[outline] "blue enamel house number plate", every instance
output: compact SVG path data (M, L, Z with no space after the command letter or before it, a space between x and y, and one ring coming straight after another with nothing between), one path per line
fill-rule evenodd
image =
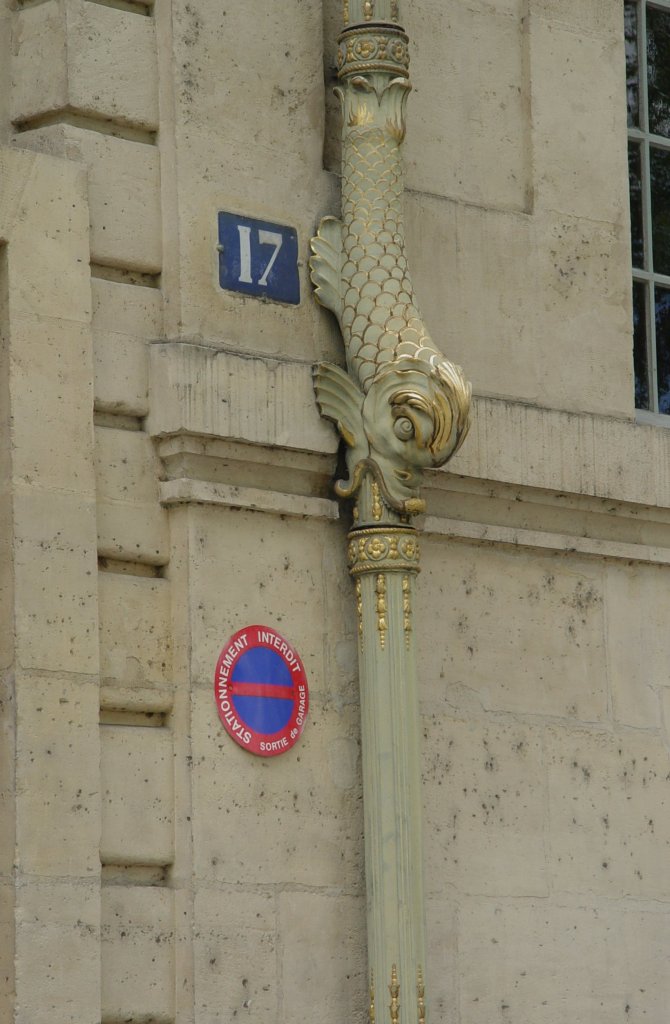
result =
M219 281L221 288L250 295L292 304L300 304L300 287L298 267L298 245L297 232L293 228L225 212L218 212L218 225Z

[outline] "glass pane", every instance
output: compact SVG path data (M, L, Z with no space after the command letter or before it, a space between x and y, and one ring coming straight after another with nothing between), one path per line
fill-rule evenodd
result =
M630 200L631 229L632 262L634 267L644 269L643 216L642 190L641 147L637 144L630 143L628 152L629 168Z
M658 384L658 411L665 414L670 413L670 290L659 288L655 288L656 320L656 345Z
M633 282L633 333L635 384L635 407L639 409L649 409L649 383L647 337L646 298L647 286L642 282Z
M639 75L638 52L637 1L633 0L626 0L624 13L625 27L626 74L627 88L628 127L639 127Z
M650 147L650 168L651 186L653 269L655 273L670 275L670 152Z
M648 97L649 131L670 138L670 11L647 6Z

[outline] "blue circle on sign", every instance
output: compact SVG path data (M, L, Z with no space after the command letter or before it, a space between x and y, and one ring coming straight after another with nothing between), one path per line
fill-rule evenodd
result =
M241 719L257 732L267 734L273 734L285 728L292 716L294 708L293 696L285 697L286 688L293 688L293 681L290 671L285 661L276 651L266 648L256 647L242 654L236 664L231 676L231 683L256 684L264 689L263 696L245 696L233 693L233 704ZM277 688L277 696L273 696L270 687Z

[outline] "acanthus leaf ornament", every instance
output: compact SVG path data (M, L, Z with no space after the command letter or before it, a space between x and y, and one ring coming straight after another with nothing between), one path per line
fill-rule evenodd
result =
M401 146L405 135L405 109L409 91L407 35L397 23L398 3L385 3L386 22L371 24L372 3L357 4L340 38L338 95L343 109L342 218L325 217L312 241L311 274L317 300L337 317L345 345L348 373L330 364L320 364L315 373L315 389L321 414L335 421L347 446L348 480L339 481L335 489L342 498L356 494L365 471L372 473L389 507L405 515L424 511L419 492L424 469L443 466L461 445L468 431L471 389L459 367L448 361L433 342L419 312L408 269L404 235ZM381 9L375 17L383 22Z

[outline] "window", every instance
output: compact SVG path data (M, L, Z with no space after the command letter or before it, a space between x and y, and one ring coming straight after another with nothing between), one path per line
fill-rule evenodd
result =
M670 415L670 0L651 3L640 0L625 0L624 8L629 142L628 146L633 274L635 401L637 408Z

